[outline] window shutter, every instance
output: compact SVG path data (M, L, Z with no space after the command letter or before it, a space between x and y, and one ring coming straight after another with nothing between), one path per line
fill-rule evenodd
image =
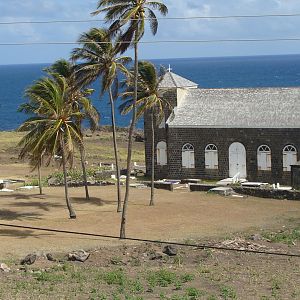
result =
M214 169L218 169L218 153L219 152L215 151L213 153L212 151L213 159L213 164L212 168Z
M288 171L288 155L289 154L285 153L283 155L283 169L284 171Z
M187 168L188 166L188 153L187 151L183 151L182 154L182 167L183 167Z
M189 154L189 166L190 168L194 168L195 166L194 151L190 151Z
M267 165L267 170L271 170L272 166L271 165L271 153L267 153L267 158L266 156L267 163L266 161Z
M160 153L161 161L161 165L167 165L167 153L166 149L161 149Z

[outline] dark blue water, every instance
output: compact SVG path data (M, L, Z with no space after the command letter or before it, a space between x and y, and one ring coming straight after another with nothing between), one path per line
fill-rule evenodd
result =
M300 86L300 55L290 55L288 56L267 56L245 57L207 58L175 59L154 60L153 62L158 66L162 65L166 67L170 64L174 72L199 84L200 87L207 88L260 87L283 87ZM23 96L25 88L43 75L42 69L49 65L34 64L36 65L16 65L0 66L0 130L12 130L17 128L26 118L22 113L17 113L18 106L26 101ZM101 125L110 125L110 109L107 95L99 100L99 92L96 91L92 97L93 103L101 113ZM117 125L121 127L129 126L130 116L122 116L117 114ZM142 121L140 120L137 127L142 128Z

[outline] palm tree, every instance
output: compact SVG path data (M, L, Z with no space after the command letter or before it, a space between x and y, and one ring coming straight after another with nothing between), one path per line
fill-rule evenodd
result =
M72 60L81 60L83 63L78 64L76 73L81 83L87 85L91 83L101 76L101 95L103 95L105 91L108 91L109 95L111 110L111 115L113 138L114 151L116 168L117 186L117 195L118 201L117 212L121 212L122 208L120 184L120 172L117 141L116 136L115 109L115 99L118 93L118 73L128 74L128 72L125 66L127 64L131 61L131 57L122 56L118 56L118 45L112 39L106 29L102 29L92 28L89 32L82 34L78 41L83 46L80 48L75 48L72 52Z
M56 74L52 74L52 77L46 77L39 80L26 90L25 94L29 98L29 102L21 106L20 110L33 114L33 116L28 119L19 127L18 131L27 131L27 133L22 139L19 144L22 148L20 154L22 158L29 152L34 159L42 154L46 161L46 165L49 165L51 160L58 152L62 157L66 203L68 208L70 219L77 218L69 198L67 180L67 170L66 166L68 161L72 166L75 148L82 146L82 136L77 120L83 117L81 112L73 110L73 107L69 100L70 93L70 89L65 78Z
M78 124L77 124L81 131L81 129L83 120L84 119L88 120L90 124L90 128L93 132L97 129L99 122L99 114L96 109L91 102L87 97L93 93L93 89L85 89L78 79L75 70L75 66L68 61L64 59L60 59L53 64L45 70L50 74L57 74L64 77L66 80L70 89L70 93L68 101L72 102L73 108L76 111L83 111L83 118L82 119L77 118ZM85 190L87 200L90 200L87 181L87 177L85 161L86 161L84 144L82 143L81 147L79 148L81 165L83 174L83 179Z
M151 125L151 145L152 143L151 152L151 194L149 206L154 206L154 193L155 167L155 132L154 127L162 121L164 117L164 110L167 108L171 108L171 104L165 99L161 97L159 90L159 85L161 82L165 73L165 70L161 69L159 73L157 71L155 67L151 62L145 61L140 61L138 67L139 65L138 89L137 112L137 118L142 117L147 112L149 112L150 119ZM133 89L130 83L131 79L127 80L127 91L123 95L123 99L126 100L120 107L121 113L124 114L128 113L133 107Z
M117 34L122 28L123 30L119 39L120 40L119 47L121 53L124 53L132 44L134 48L134 94L133 101L132 118L129 131L127 161L127 168L126 189L123 208L120 231L120 238L125 238L126 236L125 230L126 226L127 206L128 206L131 168L133 134L136 122L136 104L138 97L138 44L145 32L145 22L148 19L153 36L157 33L158 27L158 21L154 10L158 10L164 16L168 13L168 9L164 4L159 1L139 0L126 0L122 1L118 0L100 0L98 3L97 10L92 13L92 15L96 15L100 13L106 13L105 20L111 24L109 29L112 34Z

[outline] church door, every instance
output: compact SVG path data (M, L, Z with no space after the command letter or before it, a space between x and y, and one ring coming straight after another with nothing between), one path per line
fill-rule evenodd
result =
M231 144L229 148L229 176L232 177L239 173L239 177L242 178L246 178L247 176L246 163L246 151L244 145L240 143L236 142L232 144Z

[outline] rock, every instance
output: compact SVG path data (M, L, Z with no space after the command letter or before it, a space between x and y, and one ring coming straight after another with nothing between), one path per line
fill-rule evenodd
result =
M51 186L55 186L59 184L59 180L58 179L54 177L50 177L48 180L48 185Z
M35 254L29 254L22 260L21 261L21 265L30 265L34 264L37 258L37 255Z
M91 255L83 250L81 250L71 253L69 253L68 258L70 261L74 261L85 262L89 257Z
M51 253L47 253L46 256L47 260L50 261L55 261L55 260L52 254Z
M8 273L9 271L10 273L10 269L5 263L1 263L0 266L0 271Z
M170 245L168 245L164 247L163 252L164 253L168 255L169 256L176 256L177 254L177 250L174 246Z
M262 240L262 236L259 234L255 234L251 235L250 239L254 241L258 241Z
M93 137L93 134L89 133L88 134L87 132L86 137Z
M145 140L143 136L139 134L136 134L134 138L135 138L135 142L144 142Z
M163 253L157 252L153 252L155 253L151 253L149 259L150 260L159 260L163 258Z

